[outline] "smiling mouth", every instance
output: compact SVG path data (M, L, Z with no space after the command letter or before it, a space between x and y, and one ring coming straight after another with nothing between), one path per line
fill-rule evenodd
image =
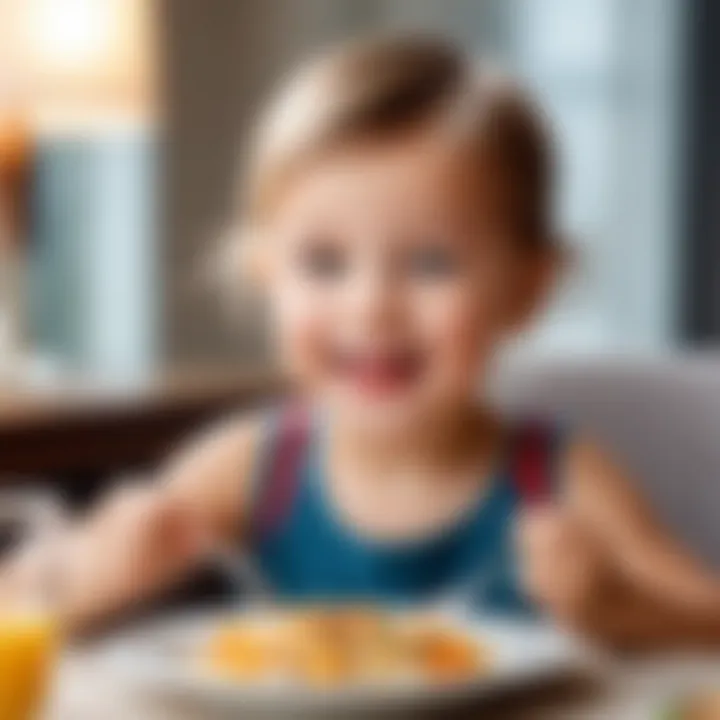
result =
M421 376L424 364L420 353L411 351L353 352L341 351L333 354L333 369L343 381L349 382L367 394L374 395L395 393L405 390L416 382Z

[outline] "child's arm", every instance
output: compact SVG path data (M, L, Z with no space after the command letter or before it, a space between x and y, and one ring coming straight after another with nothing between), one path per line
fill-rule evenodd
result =
M566 493L561 508L531 520L525 532L525 547L532 569L532 589L555 612L581 629L613 644L640 647L671 645L709 645L720 648L720 579L685 552L659 524L620 469L592 443L582 441L570 448L566 458Z
M161 591L180 579L216 545L239 538L242 526L244 493L253 460L259 425L246 422L231 424L212 433L170 463L159 479L142 485L123 486L79 524L71 528L50 548L24 548L0 570L0 597L31 595L48 563L47 551L51 553L54 577L60 588L60 612L71 630L81 630Z

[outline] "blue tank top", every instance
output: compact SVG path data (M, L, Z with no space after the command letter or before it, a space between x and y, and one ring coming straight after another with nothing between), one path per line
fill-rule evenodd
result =
M306 411L293 408L273 413L256 474L255 496L250 521L252 532L250 547L253 562L267 586L282 600L420 602L455 594L483 612L504 613L529 612L530 608L518 582L512 519L521 505L541 499L553 490L557 434L545 425L533 423L518 429L502 462L490 478L485 492L454 524L426 537L410 541L380 541L360 535L338 518L327 495L322 450L317 424Z

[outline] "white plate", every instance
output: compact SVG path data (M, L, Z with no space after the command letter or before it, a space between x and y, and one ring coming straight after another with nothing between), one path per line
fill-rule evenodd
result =
M576 641L552 628L542 624L506 622L489 619L469 619L453 613L450 620L491 649L494 659L492 667L488 672L471 680L444 686L431 686L414 683L353 686L324 691L284 684L244 685L206 674L192 664L202 643L227 615L215 612L183 616L149 625L108 643L100 649L97 657L106 671L133 690L146 692L185 704L190 703L206 716L216 711L228 710L277 714L360 713L383 712L482 700L503 691L525 688L553 680L587 665L588 655Z

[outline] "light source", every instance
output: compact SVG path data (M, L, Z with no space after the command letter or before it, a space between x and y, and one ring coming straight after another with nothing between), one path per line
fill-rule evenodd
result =
M153 0L16 0L22 4L21 23L21 55L34 114L41 124L54 123L85 126L103 118L116 121L120 118L146 121L152 115L154 74L153 42L151 37Z
M13 92L8 112L23 122L32 143L31 219L28 245L29 331L34 344L66 365L97 374L123 375L143 370L153 359L154 177L155 136L153 0L0 0L0 27L11 28L0 54L0 74L4 66Z

